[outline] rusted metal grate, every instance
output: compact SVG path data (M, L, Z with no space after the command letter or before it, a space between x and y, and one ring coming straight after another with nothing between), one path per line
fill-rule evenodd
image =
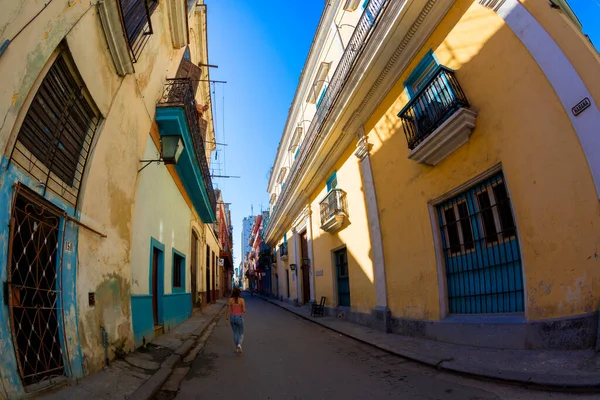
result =
M59 248L62 249L61 219L52 206L47 204L42 200L35 199L36 195L30 194L18 185L12 209L10 232L8 276L7 288L13 340L21 379L26 387L57 376L65 375L67 355L63 350L61 340L63 336L62 325L59 321L62 314L61 301L61 264Z
M65 53L60 53L44 78L26 114L11 155L11 162L27 172L36 180L44 184L44 196L49 189L76 209L80 186L93 139L101 119L86 91L75 76Z
M133 62L137 62L153 31L151 21L151 16L158 5L158 0L119 0L123 25L125 30L129 47Z

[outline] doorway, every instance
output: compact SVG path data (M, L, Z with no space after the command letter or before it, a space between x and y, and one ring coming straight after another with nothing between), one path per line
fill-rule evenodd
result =
M347 252L346 248L344 248L334 252L335 265L335 269L337 280L337 288L338 306L345 306L349 307L351 305L350 298L350 291L349 278L348 267Z
M288 300L290 297L290 288L289 275L289 271L290 270L286 269L286 280L287 296Z
M153 243L152 248L152 286L151 290L152 298L152 304L154 323L155 327L162 324L161 300L163 293L163 285L164 255L162 248Z
M198 259L198 247L199 241L196 232L192 230L191 260L191 264L190 268L191 272L191 288L192 308L199 306L198 292L197 287L197 281Z
M62 337L62 327L58 318L62 314L61 287L61 235L61 219L52 205L29 194L25 195L18 189L11 215L7 292L14 348L18 362L19 372L24 386L28 386L52 377L66 375L65 362L63 358Z
M211 303L212 299L211 292L211 259L210 254L211 251L209 246L207 244L206 251L206 303L207 305Z
M308 260L308 252L307 231L301 234L301 253L302 261L301 259L302 271L302 293L303 303L306 304L310 301L310 280L309 276L310 270L310 265L305 266L304 260Z

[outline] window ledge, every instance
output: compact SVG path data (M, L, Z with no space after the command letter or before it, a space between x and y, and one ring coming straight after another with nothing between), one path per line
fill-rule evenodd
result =
M408 158L417 162L434 166L448 156L462 145L467 142L475 126L476 116L476 112L466 108L460 108L413 150L409 154Z
M180 49L188 44L187 18L188 18L186 2L178 0L169 0L167 3L170 25L171 36L173 44L173 48Z
M119 6L116 0L105 0L98 3L98 11L105 36L113 61L117 73L121 76L134 73L134 68L124 30L121 21Z
M329 233L333 233L337 231L342 227L344 222L346 218L346 214L342 212L337 214L336 214L331 217L323 223L321 225L321 229Z

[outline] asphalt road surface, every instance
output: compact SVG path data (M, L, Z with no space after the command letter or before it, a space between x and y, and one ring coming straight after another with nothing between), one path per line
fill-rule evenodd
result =
M444 372L389 354L326 329L296 316L259 298L246 295L247 309L243 355L236 355L230 326L226 328L224 316L218 323L203 350L192 363L190 371L181 383L177 399L263 399L267 400L324 399L418 399L469 400L514 399L532 400L545 399L600 399L600 394L579 394L553 393L469 378L461 375Z

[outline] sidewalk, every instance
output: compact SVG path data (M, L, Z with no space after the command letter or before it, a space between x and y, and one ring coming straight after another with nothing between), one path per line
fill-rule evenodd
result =
M201 312L195 312L192 317L165 334L158 337L148 344L145 349L141 348L121 359L112 361L109 365L98 372L75 381L68 381L70 385L49 393L41 394L35 398L46 400L71 399L102 400L149 400L170 376L174 366L192 350L197 353L210 333L217 319L222 315L227 299L222 299L209 306Z
M553 350L509 350L482 348L439 342L393 334L388 334L332 317L311 317L309 307L298 306L266 297L258 296L303 318L344 335L391 353L445 370L468 374L480 377L559 389L593 389L600 390L600 355L592 350L559 351Z

